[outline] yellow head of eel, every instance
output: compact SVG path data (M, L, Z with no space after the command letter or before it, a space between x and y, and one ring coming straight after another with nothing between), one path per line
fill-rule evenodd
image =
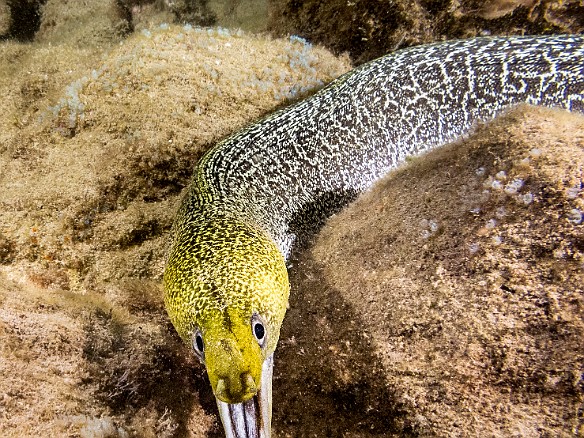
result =
M231 404L242 403L252 398L262 387L262 368L268 359L270 363L279 337L280 327L286 311L289 293L288 277L283 256L271 238L262 230L232 216L219 214L192 214L183 208L174 227L173 240L164 277L166 307L172 322L181 337L190 345L206 367L209 379L218 402ZM271 388L271 382L264 382Z

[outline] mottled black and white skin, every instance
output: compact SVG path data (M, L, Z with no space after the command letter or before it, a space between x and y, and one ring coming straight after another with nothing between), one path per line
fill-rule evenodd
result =
M253 212L253 219L269 232L284 254L289 254L296 232L290 225L303 210L322 199L336 199L336 194L361 192L407 157L452 141L481 121L489 120L505 109L520 103L558 107L583 112L584 39L581 35L570 36L494 38L480 38L427 45L400 51L369 63L346 74L309 99L277 113L229 138L213 151L204 162L206 179L212 182L214 191L221 202L235 203L240 211Z
M289 287L285 263L298 239L314 231L327 216L409 157L455 140L481 122L488 121L510 107L525 103L584 112L584 39L582 35L561 36L476 38L409 48L375 60L344 75L310 98L270 115L218 144L205 155L196 169L191 188L177 214L165 276L165 303L173 324L205 364L228 436L269 436L271 412L271 382L273 355L286 309Z

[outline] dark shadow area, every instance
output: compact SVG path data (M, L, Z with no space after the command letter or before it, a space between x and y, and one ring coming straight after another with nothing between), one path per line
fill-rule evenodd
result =
M168 2L171 11L174 13L176 22L181 23L189 23L201 26L212 26L216 24L217 20L216 15L212 12L208 6L208 0L180 0L173 2Z
M41 22L41 9L47 0L8 0L7 5L10 11L11 20L9 28L6 34L0 36L0 40L15 39L24 42L33 40L36 33L39 29Z
M584 5L580 2L534 2L532 6L516 2L486 2L474 0L393 0L390 8L385 0L356 1L334 0L325 2L318 0L269 0L270 8L269 31L276 36L298 35L313 43L321 44L336 54L348 53L355 65L359 65L400 48L447 39L466 38L482 35L571 33L581 33L584 26Z
M416 435L404 408L393 388L388 384L385 371L364 328L362 317L340 295L336 290L327 285L319 266L311 257L308 250L293 256L290 272L291 290L290 307L283 325L279 345L276 351L273 387L273 430L276 435L300 437L309 436L329 437L356 436L364 437L389 436L411 437Z
M146 5L152 5L157 11L170 11L174 16L174 21L181 24L188 23L198 26L212 26L217 24L217 17L208 5L208 0L176 0L172 1L158 0L116 0L116 5L122 14L123 17L127 18L132 30L134 26L133 21L133 8L139 9Z
M289 226L289 232L296 236L294 247L294 254L300 254L309 247L316 235L324 225L327 219L333 215L341 211L344 207L357 198L359 192L355 190L340 190L336 192L326 192L322 194L314 201L303 206L290 221Z
M156 434L179 437L188 436L188 424L195 404L200 404L206 413L216 416L217 410L214 397L204 368L185 346L171 325L164 310L160 308L156 313L152 308L146 318L159 320L160 326L164 328L159 335L162 339L152 339L153 335L142 330L139 323L125 325L119 322L111 312L96 311L88 317L86 328L88 334L84 352L89 376L85 383L98 386L96 397L111 409L114 415L123 415L129 418L139 415L140 409L155 410L158 418L170 417L171 421L156 426ZM216 424L214 432L220 433L220 425Z
M125 33L128 34L132 33L135 29L133 21L131 6L127 1L121 0L116 0L115 6L117 10L118 15L123 19L126 24L127 28Z

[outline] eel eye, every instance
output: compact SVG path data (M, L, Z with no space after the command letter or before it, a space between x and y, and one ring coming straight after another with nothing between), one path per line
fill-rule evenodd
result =
M252 318L252 331L261 348L265 345L266 338L266 330L264 325L260 318L257 314L254 314Z
M193 338L193 348L196 354L202 362L204 359L204 345L203 338L201 332L197 329Z

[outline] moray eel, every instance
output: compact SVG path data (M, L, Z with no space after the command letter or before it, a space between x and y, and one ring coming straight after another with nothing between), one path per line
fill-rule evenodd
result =
M286 263L294 244L313 231L327 216L410 156L455 140L479 122L486 121L520 102L584 112L584 39L583 35L534 37L489 37L439 43L402 50L355 68L309 98L272 114L217 144L198 163L191 186L180 207L174 223L164 279L166 309L177 332L205 365L227 437L269 437L271 425L271 398L273 359L290 292Z

